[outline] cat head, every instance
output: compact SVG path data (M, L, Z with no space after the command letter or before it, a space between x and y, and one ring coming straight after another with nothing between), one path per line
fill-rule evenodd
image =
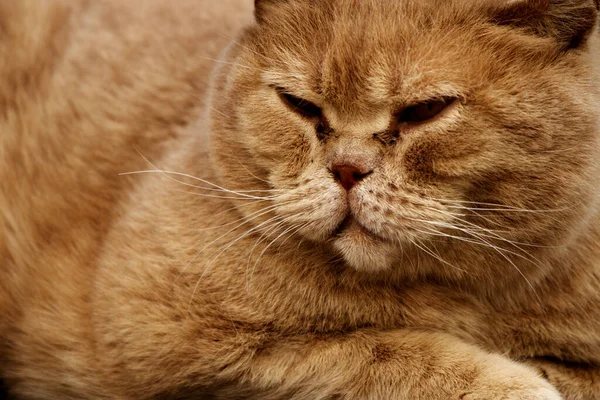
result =
M594 31L598 4L593 0L442 1L376 0L256 0L256 25L247 29L228 51L226 61L217 73L213 92L212 153L224 185L235 190L261 190L255 204L240 202L239 210L273 236L303 238L339 253L350 267L368 271L395 269L403 251L413 250L435 255L434 249L460 249L463 253L486 246L496 255L494 246L518 254L516 242L539 247L565 240L575 231L596 189L594 177L598 136L598 86L593 75L593 47L600 47Z

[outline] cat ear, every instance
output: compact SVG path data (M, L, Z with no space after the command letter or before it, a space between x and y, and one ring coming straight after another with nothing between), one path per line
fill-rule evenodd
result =
M270 9L277 6L278 4L286 2L286 0L254 0L255 6L254 12L256 20L260 23L264 21L269 10Z
M584 44L590 33L596 25L598 13L600 9L600 0L503 0L502 4L495 6L492 19L496 24L512 26L528 29L532 34L540 36L553 37L563 49L570 49L577 48Z

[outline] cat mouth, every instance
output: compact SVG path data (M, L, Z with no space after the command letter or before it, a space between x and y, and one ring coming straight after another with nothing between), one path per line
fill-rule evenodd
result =
M385 240L374 233L363 225L353 216L350 213L340 224L336 229L332 235L334 238L346 235L364 235L374 240L383 241Z
M363 225L359 221L356 217L350 215L344 219L337 229L336 234L332 239L333 248L341 255L348 266L360 271L380 271L387 270L391 265L397 254L395 245L388 240L379 236Z

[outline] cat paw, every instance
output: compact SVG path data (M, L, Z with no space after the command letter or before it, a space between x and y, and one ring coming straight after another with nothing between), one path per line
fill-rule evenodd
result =
M509 390L502 390L498 391L497 389L480 390L473 392L467 392L459 395L458 400L563 400L560 394L553 388L539 388L537 389Z
M487 368L486 373L479 377L471 389L463 391L457 398L459 400L563 400L563 398L555 388L546 380L541 377L533 370L526 366L510 362L513 365L504 365L503 368Z

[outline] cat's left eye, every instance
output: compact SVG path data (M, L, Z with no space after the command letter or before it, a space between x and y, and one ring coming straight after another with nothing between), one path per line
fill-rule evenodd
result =
M423 123L434 119L444 111L451 105L453 104L456 99L450 98L445 98L438 100L433 100L421 103L408 107L400 114L399 122L418 124L416 123Z
M295 96L288 93L282 90L278 90L279 96L284 104L293 111L298 114L304 117L313 119L322 117L322 111L320 107L309 101Z

